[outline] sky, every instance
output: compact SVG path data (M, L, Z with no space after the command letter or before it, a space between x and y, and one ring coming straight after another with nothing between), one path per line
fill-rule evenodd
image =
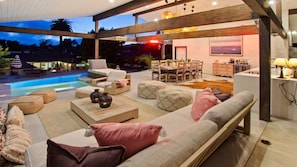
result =
M11 40L15 40L20 42L20 44L25 44L29 45L34 44L39 45L41 41L47 40L47 39L51 41L51 43L55 45L58 44L59 38L58 36L41 35L33 34L12 33L8 32L0 32L0 39ZM99 21L99 28L104 27L105 29L118 28L126 26L134 25L135 19L132 15L120 15L116 16L105 19ZM71 25L73 32L84 33L90 32L90 31L95 29L95 22L93 22L92 17L82 17L80 18L67 18L67 20L71 22ZM5 23L1 23L0 21L0 26L7 26L27 28L31 28L48 30L50 29L51 21L53 20L37 20L37 21L15 22ZM73 38L71 39L76 39L79 43L81 40L81 38ZM145 21L141 20L140 19L139 23L143 23ZM67 38L71 38L69 37L64 37Z

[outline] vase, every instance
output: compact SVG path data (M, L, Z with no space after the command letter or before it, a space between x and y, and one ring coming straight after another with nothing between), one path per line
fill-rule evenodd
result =
M98 103L98 99L100 95L99 89L95 89L94 92L93 91L90 95L90 98L92 103Z
M110 107L112 101L112 97L106 92L102 93L104 94L99 95L99 98L98 99L100 108L106 108Z

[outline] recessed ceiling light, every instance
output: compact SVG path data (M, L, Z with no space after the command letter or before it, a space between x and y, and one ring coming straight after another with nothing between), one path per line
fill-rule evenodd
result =
M158 18L155 18L154 21L157 22L158 20Z
M114 3L115 0L109 0L110 3Z
M212 4L214 6L215 6L219 3L217 1L213 1Z

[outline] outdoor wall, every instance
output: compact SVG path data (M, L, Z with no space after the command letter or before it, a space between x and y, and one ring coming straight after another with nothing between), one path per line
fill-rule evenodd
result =
M173 58L175 58L175 47L178 46L186 46L187 48L187 58L190 59L202 60L204 63L203 68L203 72L205 73L212 74L212 64L216 61L223 63L224 62L229 62L230 58L239 59L248 59L248 61L251 66L251 68L258 67L259 67L259 36L257 35L245 35L242 40L243 46L243 56L210 56L209 39L210 38L195 38L187 39L173 40Z

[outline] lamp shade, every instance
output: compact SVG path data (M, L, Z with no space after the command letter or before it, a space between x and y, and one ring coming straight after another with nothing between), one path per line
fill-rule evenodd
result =
M276 58L274 62L273 63L273 64L278 66L283 67L287 65L287 59L285 58Z
M293 68L297 68L297 58L290 58L288 64L288 66Z

